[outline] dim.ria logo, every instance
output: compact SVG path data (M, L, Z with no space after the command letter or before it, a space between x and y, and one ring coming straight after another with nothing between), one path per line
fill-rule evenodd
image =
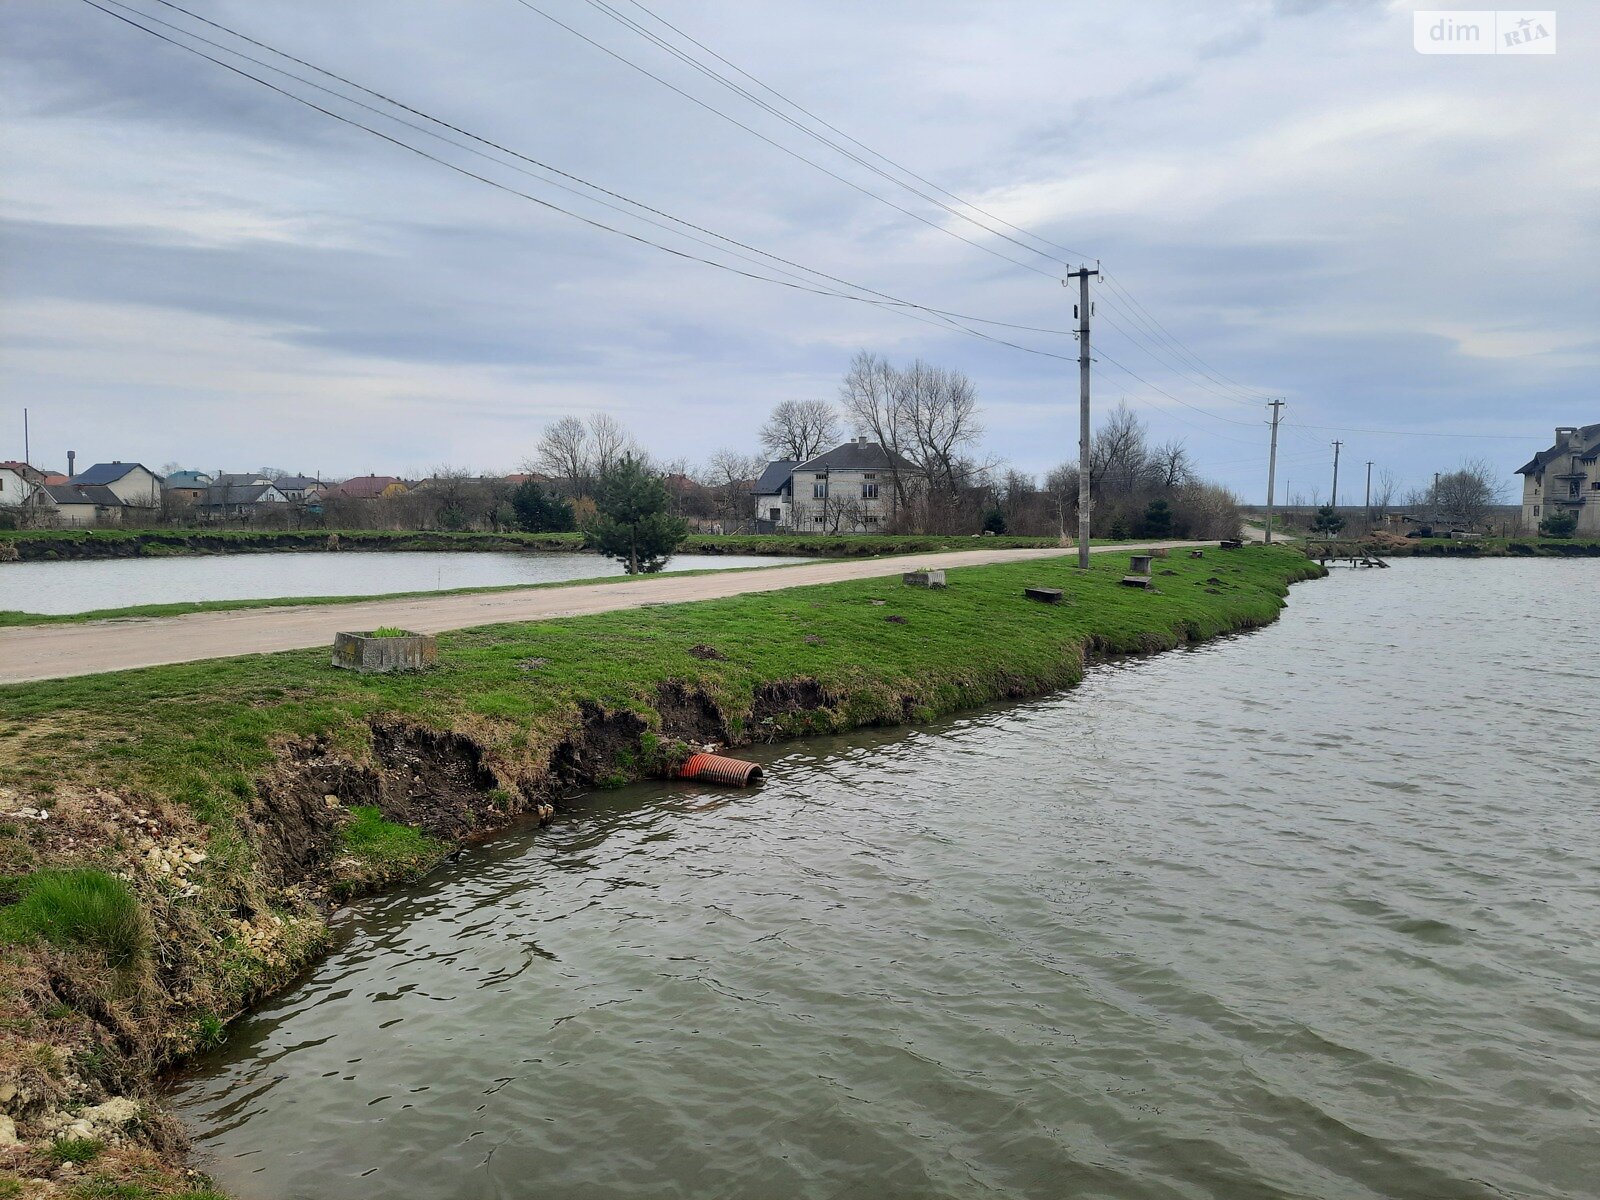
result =
M1554 54L1556 47L1556 13L1552 10L1422 10L1414 13L1414 46L1418 52L1426 54Z

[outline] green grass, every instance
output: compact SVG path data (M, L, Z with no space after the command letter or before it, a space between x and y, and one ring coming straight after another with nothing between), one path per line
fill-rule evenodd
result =
M91 1138L62 1138L53 1142L48 1151L50 1158L58 1164L70 1163L83 1164L94 1160L104 1150L104 1145L100 1140Z
M90 867L60 870L41 870L16 881L17 900L0 911L0 934L5 940L23 943L43 940L59 947L90 947L103 953L110 964L121 969L137 964L148 953L150 936L148 922L138 902L125 883L113 876Z
M378 639L399 638L413 636L409 631L395 626L383 626L372 631L367 636Z
M736 720L747 713L761 684L798 678L813 679L840 701L809 721L841 727L932 715L1010 695L1034 694L1074 682L1083 643L1118 651L1153 649L1272 620L1289 581L1321 573L1295 549L1254 547L1193 560L1181 555L1160 561L1154 594L1117 586L1126 564L1119 555L1099 555L1085 576L1064 557L950 570L944 591L906 588L890 577L549 621L495 625L440 635L438 668L423 674L366 675L332 670L322 649L208 661L0 688L0 782L27 794L46 787L90 786L143 791L182 802L206 820L220 820L253 795L254 784L282 741L321 737L355 754L368 751L371 718L395 715L437 728L466 730L512 772L538 769L554 743L575 727L580 701L636 710L656 725L655 690L666 679L703 691ZM1062 586L1071 602L1047 608L1021 598L1025 585ZM689 652L708 645L726 657L711 660Z
M374 806L359 806L351 810L351 819L341 832L342 843L347 851L366 860L392 867L405 867L431 861L441 848L440 844L410 827L389 821Z

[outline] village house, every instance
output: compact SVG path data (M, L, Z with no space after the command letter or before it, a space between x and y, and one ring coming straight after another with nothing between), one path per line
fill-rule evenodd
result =
M56 524L80 526L110 524L138 524L149 519L160 505L162 478L141 464L114 462L97 464L61 483L46 483L40 488L50 503L43 506L50 511Z
M259 475L222 473L218 475L213 483L205 488L196 502L196 507L202 516L210 520L249 519L276 508L280 509L290 503L289 498L272 482Z
M301 475L289 475L278 477L270 482L289 502L302 503L324 491L327 486L318 478Z
M39 488L46 482L47 474L39 469L19 461L0 461L0 508L18 508L28 505L35 498Z
M1555 432L1555 445L1537 454L1516 473L1523 475L1522 524L1527 529L1536 529L1543 519L1553 514L1569 513L1577 519L1577 533L1592 535L1600 534L1600 423L1582 427L1558 427Z
M769 463L753 489L756 519L788 531L814 533L881 533L894 515L895 478L909 474L914 468L911 462L863 436L803 462L780 460Z
M170 473L163 479L163 490L169 498L180 502L191 503L199 500L204 490L214 482L213 476L203 472L191 470L183 470Z
M403 494L409 489L406 482L396 477L373 475L355 477L327 488L323 496L351 499L371 499L388 498Z

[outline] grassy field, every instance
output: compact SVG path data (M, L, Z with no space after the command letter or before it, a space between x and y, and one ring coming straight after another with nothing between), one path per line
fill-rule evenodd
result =
M127 557L163 557L220 554L342 550L395 551L505 551L532 550L578 552L586 549L583 533L557 533L336 530L204 530L107 528L101 529L0 531L0 562L14 554L17 561L49 561ZM828 557L859 557L967 548L979 541L972 536L876 535L727 535L693 534L682 545L680 553ZM1054 538L982 538L985 547L1045 548L1057 544Z
M1296 549L1255 547L1157 560L1153 592L1122 587L1123 556L1102 556L1083 574L1064 558L949 570L949 589L927 592L884 578L568 619L477 628L440 636L439 668L419 675L363 676L331 669L322 650L223 660L0 688L0 821L0 928L18 932L0 960L0 1085L14 1079L31 1099L22 1150L0 1151L0 1165L50 1178L59 1168L38 1140L45 1114L140 1091L161 1065L214 1041L234 1014L289 979L324 944L327 910L342 897L423 871L451 846L519 819L545 820L573 790L668 773L693 742L737 743L920 720L1004 698L1035 696L1076 683L1093 656L1153 652L1275 620L1289 583L1323 573ZM115 1196L183 1194L182 1159L143 1134L89 1164ZM1061 587L1067 602L1049 606L1023 599L1024 586ZM50 896L71 897L72 920L53 921ZM163 1118L149 1105L145 1125L159 1133Z

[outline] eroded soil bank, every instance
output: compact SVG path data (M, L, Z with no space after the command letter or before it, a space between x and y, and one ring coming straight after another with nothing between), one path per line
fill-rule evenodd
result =
M1033 697L1077 682L1096 655L1150 653L1272 622L1291 583L1323 572L1292 549L1254 548L1157 561L1153 591L1119 586L1125 563L1101 561L1085 576L1062 559L953 570L947 591L926 591L879 579L592 617L464 631L442 638L440 669L415 677L355 677L328 669L320 651L220 661L0 689L0 838L6 944L0 979L0 1165L27 1195L202 1195L177 1129L148 1097L158 1073L224 1035L228 1020L293 977L324 945L328 916L343 900L424 871L455 847L518 822L543 822L573 793L667 773L691 749L914 721L1003 698ZM1023 587L1062 587L1067 602L1048 606L1023 599Z

